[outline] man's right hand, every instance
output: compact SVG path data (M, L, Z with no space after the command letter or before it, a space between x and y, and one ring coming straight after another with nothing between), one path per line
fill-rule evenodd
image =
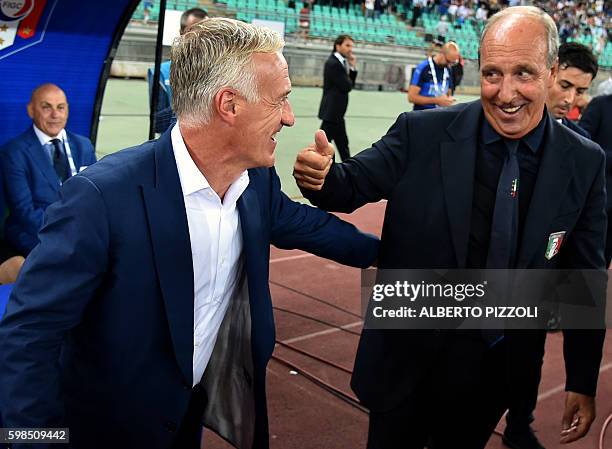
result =
M324 182L333 162L334 148L328 141L324 131L318 130L315 134L315 144L308 147L299 152L294 166L293 175L299 187L311 190L321 190L323 186Z
M441 107L445 107L453 105L455 102L455 98L451 96L447 95L442 95L438 97L436 97L436 103Z

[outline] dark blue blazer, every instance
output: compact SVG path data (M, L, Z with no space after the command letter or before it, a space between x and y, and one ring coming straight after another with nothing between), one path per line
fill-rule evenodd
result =
M349 213L367 203L387 199L378 264L379 268L412 269L466 268L473 197L474 176L480 126L484 117L480 100L450 107L402 114L384 136L370 148L344 162L333 165L320 192L302 190L305 196L321 208ZM605 155L597 144L573 132L547 115L547 124L538 174L518 251L517 269L605 269L604 253L606 221ZM355 363L352 385L360 400L373 410L389 410L398 405L417 389L429 374L436 353L447 337L444 332L365 329L362 333ZM596 389L605 331L586 331L564 330L564 349L568 390L593 396ZM566 231L565 240L558 255L549 260L545 256L550 234L561 230ZM530 361L529 353L539 349L536 343L525 348L513 365L521 367Z
M5 427L69 427L74 447L170 448L176 428L186 411L191 392L193 343L194 297L192 257L185 206L168 131L159 139L109 156L64 184L60 201L48 208L46 222L39 234L40 243L27 258L0 325L0 412ZM284 248L298 248L353 266L368 267L378 254L378 240L330 214L292 201L281 192L279 179L273 168L249 169L250 184L238 200L250 304L254 394L256 411L256 448L268 448L265 384L265 369L275 345L275 331L269 285L269 244Z
M21 135L5 144L0 150L0 164L2 172L6 202L9 212L4 228L5 238L14 248L26 255L38 242L37 234L43 223L44 210L52 203L59 199L60 183L49 158L40 143L32 126ZM91 165L97 161L93 147L88 138L66 131L72 155L77 171L82 167Z
M591 139L591 135L583 128L572 121L564 117L562 120L562 124L566 126L573 131L584 137L588 139Z
M579 124L584 129L590 133L592 140L598 143L602 148L606 154L606 164L607 192L612 192L612 126L610 126L610 117L612 114L612 95L601 95L593 98L582 115ZM608 223L608 234L606 246L606 260L609 264L612 259L612 222ZM609 193L607 207L608 215L612 214L612 194Z

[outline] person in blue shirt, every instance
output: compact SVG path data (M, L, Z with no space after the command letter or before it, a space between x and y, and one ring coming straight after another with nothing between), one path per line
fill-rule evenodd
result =
M172 109L172 90L170 84L170 70L171 64L169 60L161 63L160 68L159 93L155 116L155 132L162 133L177 121ZM180 24L180 34L183 35L186 30L194 24L208 17L208 13L204 10L196 7L187 10L181 15ZM150 68L147 73L147 77L149 85L149 101L152 102L153 94L153 90L154 68Z
M453 65L458 63L460 56L460 51L458 45L454 42L450 41L443 45L439 52L434 56L430 56L419 64L414 70L408 92L408 98L409 102L414 104L413 110L432 109L438 107L443 107L452 105L455 101L451 94L453 83L450 69Z

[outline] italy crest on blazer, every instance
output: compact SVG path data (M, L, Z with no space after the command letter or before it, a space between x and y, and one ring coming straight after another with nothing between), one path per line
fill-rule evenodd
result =
M558 231L560 232L550 233L547 246L545 253L545 257L549 260L553 258L559 251L565 236L566 231Z

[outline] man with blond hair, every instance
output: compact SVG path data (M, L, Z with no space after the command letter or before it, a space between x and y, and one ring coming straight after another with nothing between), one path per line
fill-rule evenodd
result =
M368 267L377 255L378 241L326 212L290 201L282 192L273 166L277 132L295 122L288 98L291 90L287 64L280 51L284 43L278 33L230 19L209 19L193 26L173 45L171 79L177 124L155 141L111 155L65 184L61 201L49 207L39 246L30 254L0 325L0 413L5 427L68 427L73 448L199 448L202 424L210 428L240 449L268 448L268 433L265 390L265 369L274 347L274 324L268 281L269 245L302 249L352 266Z
M331 164L333 149L319 130L314 145L299 153L293 173L305 196L324 210L351 212L367 203L388 199L377 267L384 269L598 270L605 277L604 249L606 224L605 157L600 147L569 130L546 113L545 102L557 70L558 34L553 20L536 7L510 7L492 17L483 30L480 48L481 100L426 112L404 113L379 141L347 162ZM507 406L525 410L532 390L537 389L546 329L481 332L477 329L386 330L365 328L361 335L351 387L370 410L368 449L483 448ZM560 443L569 443L586 435L595 417L595 395L605 333L603 317L597 317L596 330L563 329L567 394L559 433Z

